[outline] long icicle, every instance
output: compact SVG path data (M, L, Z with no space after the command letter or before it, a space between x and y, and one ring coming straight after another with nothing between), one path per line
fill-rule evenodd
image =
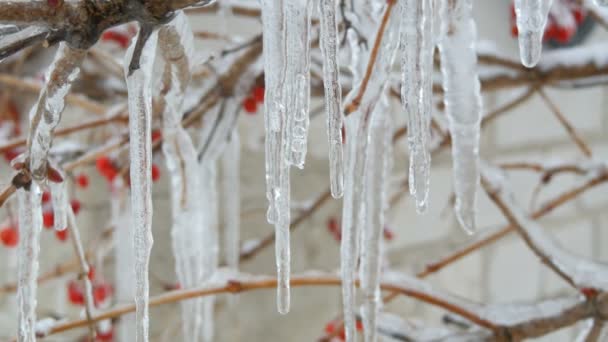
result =
M342 93L339 77L338 50L337 9L338 3L333 0L320 0L319 8L320 12L320 29L321 33L320 40L320 46L323 58L323 77L325 96L325 105L327 113L327 131L329 146L330 179L331 189L331 193L334 198L338 198L342 197L344 190L343 178L344 170L343 160L342 131L343 120L342 107Z
M515 0L514 4L516 16L516 21L518 32L519 47L520 53L520 58L523 65L530 68L535 66L541 58L542 46L542 41L549 11L553 0Z
M402 23L402 30L400 42L402 75L401 94L402 104L408 119L408 143L410 155L409 162L409 191L415 197L418 214L424 212L428 205L430 167L429 138L432 96L433 53L434 49L433 36L433 0L407 0L401 3Z
M181 124L184 112L183 105L184 94L190 81L191 61L193 57L193 47L194 37L185 14L180 11L171 22L159 29L159 43L161 54L166 64L163 79L166 91L160 98L164 99L163 124L162 129L165 142L162 146L172 187L172 204L173 222L171 231L173 250L179 283L186 289L199 285L204 280L203 273L205 266L204 256L200 243L205 237L203 233L204 219L199 205L204 202L201 198L201 192L193 189L199 189L197 153L191 138ZM183 336L194 341L199 340L200 326L199 319L202 309L202 302L198 299L181 302Z
M29 134L27 143L30 162L30 170L33 178L37 180L42 180L46 178L47 174L48 160L47 162L48 153L51 147L54 129L58 124L65 106L65 99L71 87L72 82L76 79L80 71L80 66L86 55L86 50L75 49L62 42L60 44L54 60L50 67L45 77L45 85L39 96L38 100L31 110L30 115L30 121Z
M479 182L479 139L482 103L480 92L480 84L477 72L477 56L475 48L476 36L476 28L472 16L472 0L443 0L441 10L441 41L439 45L441 57L441 69L443 77L444 98L447 117L452 140L452 150L454 189L456 196L456 216L461 226L470 234L475 231L475 216L476 192Z
M158 36L151 28L144 24L140 24L140 30L136 39L134 39L125 56L125 71L128 93L130 144L130 175L131 185L132 223L134 231L134 247L135 263L134 271L136 279L135 286L136 320L136 341L148 341L149 321L148 305L149 301L149 285L148 270L151 250L153 242L152 229L151 169L151 116L152 112L151 93L151 80Z
M384 227L384 214L386 198L385 192L390 162L390 129L390 119L387 112L388 106L388 98L384 97L374 110L366 139L368 141L365 159L365 170L363 195L366 199L365 212L365 224L362 231L361 248L361 253L360 279L363 296L362 318L364 335L364 341L373 342L377 339L376 327L380 301L380 291L379 287L382 250L382 234Z
M42 193L39 186L32 181L29 191L22 189L18 191L19 215L19 231L20 239L18 247L18 280L17 293L18 315L18 342L36 342L35 328L36 320L36 307L37 279L39 270L40 232L42 228L42 216L41 201Z

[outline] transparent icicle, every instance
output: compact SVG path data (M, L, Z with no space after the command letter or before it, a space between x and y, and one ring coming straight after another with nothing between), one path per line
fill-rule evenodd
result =
M151 81L157 42L157 33L151 31L150 27L143 25L127 52L125 58L125 71L128 95L130 142L130 161L131 199L134 236L134 272L136 276L135 287L136 321L136 341L148 341L149 315L148 311L149 295L149 284L148 271L151 248L153 243L152 228L151 171L151 116L152 110Z
M30 160L30 168L33 178L37 180L45 179L47 175L47 156L52 143L54 129L58 124L65 106L65 99L71 87L72 82L77 78L83 60L86 55L86 50L75 49L62 42L57 50L54 61L49 68L45 78L45 85L41 92L37 101L32 108L29 116L30 122L28 141L28 153Z
M227 267L238 272L240 247L239 249L240 237L240 142L238 130L234 129L229 139L230 139L225 151L221 159L223 179L222 186L223 208L223 214L225 249L225 259Z
M409 185L410 193L415 196L417 210L419 214L426 210L428 203L430 168L430 155L428 143L429 139L432 97L433 55L434 48L433 35L433 0L407 0L401 3L402 27L400 43L400 48L402 55L401 65L402 71L401 98L403 107L408 119L408 143L410 155L409 168Z
M355 291L353 278L356 270L361 227L365 224L365 202L362 193L362 185L364 177L365 154L367 147L367 136L371 115L388 81L392 67L395 53L399 41L400 23L400 11L392 11L382 37L381 47L378 51L374 69L369 79L366 90L358 108L345 119L346 127L346 148L347 152L345 174L345 187L342 220L341 268L344 314L346 341L356 341L354 310L355 300L354 295ZM357 76L359 58L356 37L350 34L349 39L351 46L351 68ZM347 104L358 93L361 81L355 78L357 85L348 95Z
M449 127L452 139L452 150L454 189L456 196L456 216L461 226L470 234L475 231L475 214L476 190L479 183L479 138L482 103L481 104L480 84L477 72L477 57L475 48L476 34L476 28L472 16L472 0L460 0L450 1L444 0L440 11L442 38L439 45L441 57L441 69L443 80L444 98Z
M206 237L204 233L204 217L200 206L203 201L199 187L199 178L197 153L191 138L181 124L184 112L183 105L184 94L190 81L190 73L193 55L193 34L184 12L179 12L172 21L159 29L159 41L160 51L165 63L163 78L165 92L161 96L164 105L162 130L164 139L163 149L172 189L171 193L173 221L171 232L176 271L179 283L185 288L191 288L202 283L205 276L206 259L201 244ZM198 342L201 331L202 302L199 298L181 302L182 318L182 331L184 338Z
M376 320L380 303L380 294L379 283L382 251L381 247L384 224L384 212L386 204L385 188L389 167L390 140L391 134L387 134L390 130L389 120L387 111L388 107L388 99L384 98L374 109L366 139L368 141L365 159L365 168L363 196L366 200L365 211L365 224L361 232L360 273L361 290L363 294L363 304L361 312L365 342L376 342Z
M67 191L66 187L65 182L57 183L53 182L49 182L52 203L53 207L54 227L55 231L60 231L67 228L67 213L69 202L68 203Z
M36 320L36 309L37 301L36 297L37 289L37 280L39 269L40 233L42 226L42 221L41 198L42 193L38 185L32 181L29 191L18 190L19 220L19 230L20 240L18 246L18 284L17 288L18 322L18 342L36 342L35 328Z
M514 4L516 16L516 21L518 32L518 37L520 54L520 58L523 65L530 68L535 66L541 58L542 46L542 41L549 11L551 7L553 0L515 0Z
M287 121L287 157L290 164L303 169L307 150L307 142L309 122L310 82L310 26L311 0L290 0L284 1L285 55L286 71L284 75L284 81L283 85L284 95L283 101L286 105Z
M330 179L331 189L331 193L334 198L340 198L343 194L343 180L344 168L342 138L342 127L343 123L341 87L339 77L338 45L339 43L337 25L337 2L333 0L320 0L319 10L320 12L320 30L321 34L320 39L320 46L323 58L323 77L325 96L325 105L327 113L327 130L329 146Z
M290 248L289 244L290 236L290 183L289 157L290 147L288 137L290 133L286 114L285 97L289 93L285 88L286 70L285 15L283 5L283 0L262 0L262 9L265 81L266 87L265 101L266 155L266 168L267 196L269 203L267 218L275 227L275 249L278 281L277 288L277 307L279 312L285 315L289 310L290 295L289 284L290 262ZM308 87L308 82L302 82L300 77L300 85Z

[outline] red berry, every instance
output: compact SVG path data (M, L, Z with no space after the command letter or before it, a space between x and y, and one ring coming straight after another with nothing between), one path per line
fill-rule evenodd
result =
M598 291L596 289L592 288L584 288L580 289L581 293L587 298L591 298L596 296L598 293Z
M82 290L76 280L71 280L68 284L67 290L68 292L68 300L74 305L83 305L84 303L84 295Z
M55 231L56 238L61 241L64 242L68 239L68 229L62 229L64 230L59 230Z
M112 181L118 174L118 173L110 158L106 156L101 156L103 157L99 157L96 161L96 167L99 173L103 176L109 181Z
M19 153L16 149L11 149L6 151L5 151L3 155L5 160L9 163L20 154Z
M76 216L78 214L81 208L81 203L80 201L76 199L72 199L70 202L72 210Z
M85 174L80 174L76 177L76 181L79 186L83 188L87 188L89 184L89 179L87 175Z
M61 173L56 169L50 166L47 169L47 177L49 181L56 183L60 183L63 181L63 177Z
M255 98L251 97L248 97L243 101L242 105L244 110L248 113L253 114L257 112L257 103Z
M45 190L42 194L42 203L46 203L50 201L51 197L50 193L46 191Z
M113 329L109 329L109 330L104 332L98 331L96 335L96 340L106 342L113 341Z
M155 142L161 139L162 138L162 134L161 131L157 130L153 130L155 131L152 131L151 136L152 142Z
M11 226L3 228L0 232L0 241L1 239L3 245L7 247L13 247L17 246L19 239L19 233L17 229L14 227Z
M262 102L264 101L265 92L265 88L262 86L255 86L252 91L252 96L256 101L261 103Z
M575 19L575 21L577 24L581 24L584 20L586 16L586 14L582 12L584 11L580 9L575 9L571 11Z
M562 43L566 43L570 41L570 40L574 34L574 29L569 27L558 27L556 31L556 35L555 38L558 42Z
M124 48L128 47L131 39L128 35L114 30L108 30L102 34L101 39L103 41L111 41L117 43L120 47Z
M335 330L335 322L332 320L325 325L325 329L324 329L326 334L332 334Z
M385 226L383 232L384 239L390 241L394 239L394 233L390 227Z
M43 224L44 228L50 229L51 228L54 226L54 213L51 211L46 211L44 212L43 213Z
M153 182L155 182L159 180L161 175L159 167L155 164L152 164L151 171L151 175Z
M99 306L99 304L103 303L111 293L112 289L110 285L106 283L104 283L94 286L93 291L93 297L95 306Z
M511 33L512 37L517 37L518 35L518 30L517 25L513 24L511 27Z
M363 331L363 324L361 320L356 320L356 330L360 332Z

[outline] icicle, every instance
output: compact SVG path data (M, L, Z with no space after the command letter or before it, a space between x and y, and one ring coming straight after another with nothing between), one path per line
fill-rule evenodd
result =
M30 170L34 179L39 180L45 179L47 175L47 156L52 143L53 132L60 120L65 104L65 99L71 87L72 82L77 78L83 60L86 55L86 50L74 49L62 42L59 47L54 60L45 77L46 81L45 85L36 103L31 110L30 115L30 123L28 141L28 152L30 160Z
M479 183L479 138L481 114L481 105L480 85L477 70L477 57L475 48L476 34L475 24L472 18L472 0L459 0L451 1L443 0L441 9L442 31L442 38L439 45L441 56L441 69L443 77L444 99L452 141L452 148L454 189L456 196L456 216L462 227L469 233L473 233L475 229L475 213L476 189Z
M321 33L320 40L320 46L323 57L323 78L325 93L325 105L327 113L327 131L329 143L329 153L331 193L334 198L340 198L343 194L343 180L344 168L342 140L342 127L343 123L341 102L342 104L341 86L339 82L338 43L338 35L336 15L337 11L337 2L333 0L321 0L319 6L321 23L320 28Z
M285 48L285 57L286 69L283 86L284 94L283 102L286 106L288 131L287 136L288 151L287 156L290 164L302 169L304 165L307 148L307 141L309 121L310 81L310 24L311 0L290 0L284 2Z
M67 210L69 204L67 198L67 191L66 187L65 182L57 183L53 182L49 182L50 189L53 208L54 228L57 232L63 230L67 228Z
M151 170L151 80L157 41L156 33L151 31L150 27L141 25L137 39L134 39L125 56L125 70L128 94L130 141L130 160L131 198L134 235L135 273L136 277L135 288L136 318L136 341L148 341L148 319L149 286L148 271L150 252L153 244L152 229Z
M376 107L372 115L370 127L366 137L368 144L365 159L365 168L363 196L365 200L365 222L361 234L361 249L360 256L361 260L360 273L361 289L364 299L362 311L362 318L364 329L364 340L368 342L376 342L376 319L379 308L380 295L379 284L380 277L382 232L384 227L385 193L386 180L388 176L390 145L390 128L387 111L388 107L388 99L384 98Z
M553 0L515 0L514 4L515 8L520 54L520 58L523 65L530 68L535 66L540 59L542 50L542 40L549 10Z
M183 105L184 93L190 81L190 73L193 54L193 34L184 12L179 12L173 20L159 30L160 50L166 64L163 79L166 94L160 97L164 99L163 123L162 127L164 140L163 148L172 190L171 194L173 219L171 234L178 281L185 288L191 288L202 283L205 277L207 265L201 243L207 238L204 233L204 219L200 204L205 202L200 193L197 153L191 138L181 124L184 112ZM183 337L197 342L201 331L202 302L199 298L181 302Z
M289 94L284 83L286 78L286 50L284 26L285 17L282 0L262 0L262 19L264 28L264 61L266 92L265 96L266 158L267 197L269 201L267 220L275 225L275 249L278 281L277 288L277 303L278 311L284 314L288 312L290 299L289 288L290 258L289 242L290 210L289 158L290 146L288 138L290 133L286 117L285 96ZM300 82L301 87L305 82Z
M430 156L428 144L429 138L432 96L433 53L434 49L433 36L433 0L408 0L401 3L401 14L403 19L400 46L402 57L401 63L402 71L401 97L404 110L408 118L408 142L410 154L409 171L409 185L410 193L415 196L417 212L421 213L425 211L428 203L430 168Z
M357 111L353 112L345 119L346 127L346 145L347 155L346 159L344 197L342 220L341 260L341 271L346 341L356 341L356 335L354 313L355 300L354 295L354 275L356 268L361 227L365 224L365 208L362 193L362 184L364 176L364 158L367 147L367 134L370 116L379 99L381 94L387 83L393 63L394 55L399 39L400 15L399 11L392 11L379 48L374 70L369 80L368 85ZM356 36L351 33L348 37L351 48L351 68L355 77L355 82L360 83L359 76L359 56ZM349 94L346 103L358 94L359 83Z
M224 238L225 242L225 258L227 267L238 272L240 245L240 154L240 142L238 130L234 129L230 137L230 140L222 157L222 166L223 180L222 185L223 207L223 220L225 228L225 234Z
M36 342L36 337L35 331L37 298L36 298L39 263L38 259L40 247L40 233L42 226L42 221L41 198L42 193L38 185L32 181L29 191L22 189L18 191L19 215L19 231L20 239L18 247L18 281L17 292L18 314L18 342Z

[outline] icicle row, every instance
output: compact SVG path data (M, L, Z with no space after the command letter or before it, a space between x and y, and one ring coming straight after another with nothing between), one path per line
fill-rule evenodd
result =
M149 284L148 271L151 248L153 243L152 228L151 171L151 116L152 112L151 93L151 80L157 41L157 32L151 32L149 27L142 25L136 39L134 39L125 56L125 70L128 95L130 142L130 175L131 185L132 223L134 231L134 244L135 264L134 271L136 276L135 287L136 321L136 341L148 341L149 321L148 305L149 301Z
M514 4L515 8L521 62L525 66L530 68L535 66L541 58L542 46L542 41L549 11L553 0L515 0Z
M34 179L39 180L45 179L47 175L48 153L52 143L53 136L53 132L60 120L65 106L65 99L71 87L72 82L79 76L80 66L86 55L86 50L75 49L62 42L60 44L54 60L50 67L45 77L46 81L45 85L39 96L38 100L31 110L30 115L30 123L28 141L28 153L30 160L30 170Z
M441 9L441 21L442 39L439 45L441 56L441 69L443 77L444 99L452 141L452 147L454 190L456 195L456 216L462 227L469 233L473 233L475 229L475 215L476 189L479 183L479 136L482 105L480 91L480 84L477 72L477 57L475 48L476 34L476 28L472 16L472 0L462 0L450 1L444 0Z
M321 0L319 5L321 26L320 46L323 57L323 78L325 94L325 105L327 113L327 132L329 144L329 152L330 174L331 193L334 198L338 198L342 197L344 190L343 180L344 168L342 138L342 127L343 123L342 110L342 103L341 87L339 77L338 50L337 9L337 2L333 0Z
M36 309L37 301L36 297L37 287L37 279L39 270L40 232L42 228L41 190L35 182L32 182L29 191L23 190L18 190L19 217L19 229L20 239L18 247L18 279L17 294L18 316L18 342L36 342L35 326L36 322Z
M379 286L382 249L381 251L382 234L384 226L385 194L385 187L389 166L390 140L391 134L387 134L390 130L389 119L386 112L388 108L388 99L384 98L376 107L373 112L367 138L368 144L365 159L365 170L363 195L366 200L365 211L365 223L361 238L361 257L360 278L364 301L362 309L362 317L364 336L364 341L373 342L377 339L376 332L377 318L380 302L380 291Z
M401 11L403 20L400 47L402 54L402 74L401 97L404 110L408 118L408 144L410 153L409 172L409 185L410 193L415 196L417 212L421 213L425 211L428 203L430 168L429 138L432 97L433 52L434 48L432 31L433 25L433 0L407 0L401 3Z

